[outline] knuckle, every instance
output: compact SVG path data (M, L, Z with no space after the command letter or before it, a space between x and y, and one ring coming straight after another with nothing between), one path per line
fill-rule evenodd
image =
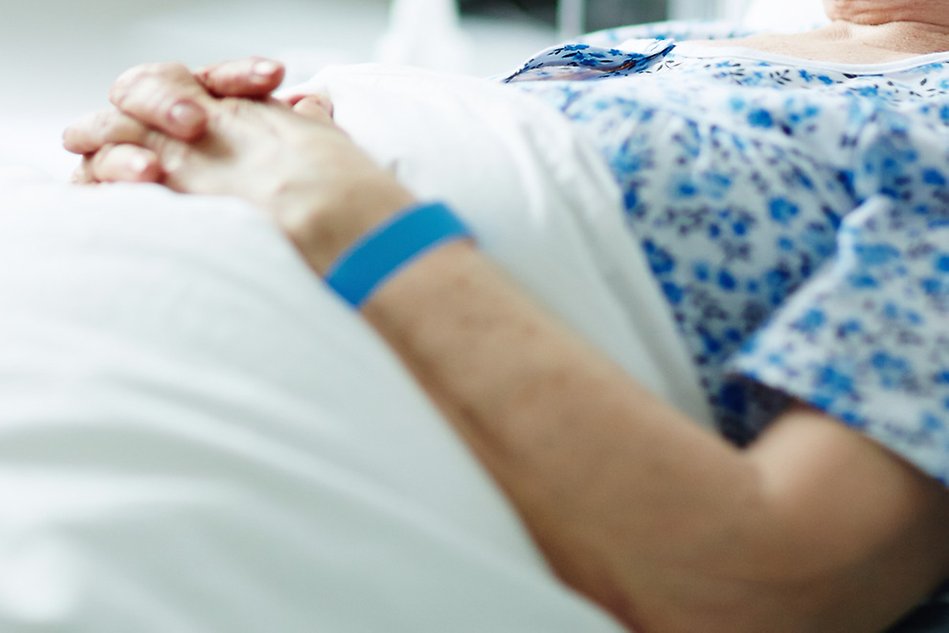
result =
M161 158L165 151L166 146L168 145L167 138L164 134L154 130L147 130L144 135L143 142L144 146L154 152Z
M112 86L110 90L109 97L113 104L123 110L133 110L143 106L147 108L162 104L163 100L162 91L155 91L156 83L170 80L175 81L193 78L186 65L176 62L157 62L138 65L122 73Z
M147 64L139 64L141 65L134 66L126 70L122 73L119 76L114 82L116 86L124 86L135 82L140 79L147 71Z
M175 175L183 169L188 157L189 148L187 144L179 142L159 132L150 130L145 133L145 147L152 151L160 164L162 171L168 175Z
M67 148L82 153L96 152L108 143L128 143L139 144L144 126L134 119L117 111L111 110L94 113L80 123L68 128L64 134L64 141Z
M132 143L136 144L141 143L143 135L146 127L138 121L130 117L123 115L115 117L113 131L115 140L127 143Z
M113 119L113 111L101 111L94 114L89 126L94 132L98 138L106 138L111 130Z
M190 71L182 64L178 62L158 62L160 63L149 64L150 75L157 75L175 77L185 75L190 76Z
M132 67L120 74L111 87L109 96L112 102L121 107L127 98L131 88L143 79L150 74L149 68L151 64L143 64Z
M174 74L183 66L176 62L151 62L139 66L144 76L150 76Z
M171 64L168 62L151 62L146 64L142 65L143 71L148 75L162 74Z
M194 71L193 76L200 82L205 83L213 78L219 66L220 65L214 64L212 65L204 66Z
M245 102L239 99L227 98L229 99L224 99L219 102L218 117L221 115L239 115L245 108Z

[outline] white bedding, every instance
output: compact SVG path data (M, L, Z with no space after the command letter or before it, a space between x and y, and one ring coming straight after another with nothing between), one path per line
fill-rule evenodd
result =
M236 200L177 196L148 185L77 189L6 176L0 212L0 631L353 632L619 632L616 623L557 584L505 500L381 341L314 278L263 215ZM331 92L340 124L422 196L446 198L473 225L483 247L539 298L651 388L704 422L709 416L660 294L622 223L618 193L595 153L574 137L566 121L525 95L478 81L373 67L328 70L314 83Z

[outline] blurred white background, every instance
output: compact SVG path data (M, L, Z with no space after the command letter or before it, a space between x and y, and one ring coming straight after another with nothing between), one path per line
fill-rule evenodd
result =
M121 70L143 61L178 60L193 65L253 54L270 55L289 61L295 80L326 63L375 61L382 53L391 61L414 62L429 60L433 66L451 66L478 75L498 74L514 67L532 53L555 42L566 31L582 29L582 21L543 22L515 12L465 16L459 23L455 14L443 10L448 0L391 0L402 5L396 12L389 0L0 0L0 71L0 156L8 161L13 150L26 162L40 154L47 165L62 126L80 114L102 106L109 84ZM753 1L759 3L758 17L767 19L782 12L812 10L821 0L801 0L790 7L768 0L670 0L669 15L676 18L739 17ZM568 18L587 2L601 2L600 11L643 0L561 0L561 18ZM497 0L496 4L518 5L517 0ZM73 160L56 153L61 166ZM391 25L396 31L383 39Z
M125 68L144 61L176 60L195 65L253 54L271 55L290 61L298 76L329 62L363 62L375 59L379 42L389 24L390 4L385 0L0 0L0 69L4 78L0 84L0 157L8 160L14 147L28 163L38 154L47 159L51 145L59 146L59 129L74 117L102 106L111 81ZM527 55L556 41L555 27L541 23L470 19L465 21L464 33L472 44L492 44L486 56L470 57L468 71L481 74L503 72Z

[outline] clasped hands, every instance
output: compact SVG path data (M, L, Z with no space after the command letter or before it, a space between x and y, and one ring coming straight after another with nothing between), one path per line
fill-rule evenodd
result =
M63 137L66 150L84 156L74 178L79 183L120 182L157 182L181 193L238 196L267 211L316 272L322 275L340 252L361 235L414 201L411 193L398 183L392 174L374 163L333 121L331 101L320 95L295 95L280 101L270 96L283 80L284 68L278 63L258 57L211 66L194 73L181 64L153 64L138 66L120 76L108 94L113 108L95 113L67 128Z

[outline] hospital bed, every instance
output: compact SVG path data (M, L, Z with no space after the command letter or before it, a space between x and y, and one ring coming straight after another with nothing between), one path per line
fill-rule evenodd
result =
M0 226L0 339L1 445L0 472L0 630L278 631L386 632L450 631L619 633L615 622L555 582L510 507L370 329L323 292L274 229L254 210L236 201L178 200L156 188L141 196L122 186L80 195L41 183L44 174L9 171ZM669 375L688 375L684 353L658 333L669 326L657 292L629 297L621 289L646 287L651 282L643 262L631 263L623 229L585 211L617 204L618 193L588 147L524 96L481 89L480 82L461 76L450 80L449 98L428 93L425 71L388 72L368 67L357 73L328 72L318 79L333 88L341 123L423 195L443 192L453 174L479 172L498 186L491 193L456 180L449 191L457 208L491 207L499 214L470 217L488 248L549 305L643 381L708 419L693 391ZM16 141L7 136L2 158L60 176L70 159L60 158L48 123L55 111L24 122ZM381 89L400 107L401 126L374 126L371 111ZM467 164L436 163L442 136L472 148ZM572 156L572 169L550 169L543 157ZM515 169L505 160L512 154L536 158ZM44 411L44 425L24 426L38 406ZM41 381L19 380L39 368L52 368ZM23 306L42 310L52 322L37 322ZM28 260L37 264L26 273L8 264ZM639 325L624 321L634 299ZM424 128L434 140L422 144L413 132ZM498 118L510 118L509 129L495 130ZM530 239L512 242L505 236L518 232ZM171 226L175 234L173 249L164 236ZM594 285L585 303L573 299ZM480 123L467 106L478 102ZM234 251L253 255L235 262Z

